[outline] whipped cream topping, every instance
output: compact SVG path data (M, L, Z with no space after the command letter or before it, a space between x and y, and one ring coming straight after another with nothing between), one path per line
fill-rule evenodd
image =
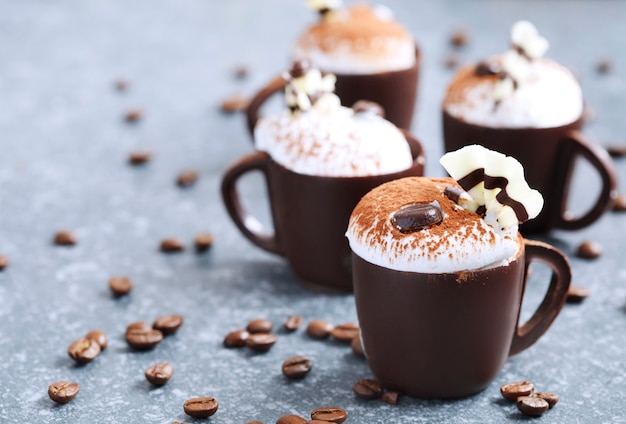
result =
M295 60L308 59L316 67L328 72L344 74L366 74L407 69L415 64L415 44L411 35L406 29L392 19L392 15L388 8L375 8L365 5L356 5L348 9L335 10L333 19L324 19L309 28L297 41L294 47L293 56Z
M421 177L409 177L387 183L376 188L363 197L353 212L346 235L353 252L365 260L376 265L400 271L427 273L451 273L488 268L506 265L520 253L523 241L515 226L503 231L497 232L477 214L464 209L442 194L450 186L459 187L452 178L436 179ZM409 204L431 204L436 201L440 205L444 217L440 224L433 225L413 232L403 233L393 226L391 218L394 213Z
M462 69L457 75L448 90L444 104L445 111L456 118L472 124L497 128L551 128L569 124L579 119L583 111L583 96L580 86L570 71L550 59L538 59L529 63L524 82L501 99L495 108L493 95L495 86L501 80L497 77L476 76L473 66ZM489 60L496 63L504 61L504 55Z
M288 111L259 119L254 132L255 144L257 149L268 153L274 161L295 172L309 175L343 177L378 175L402 171L409 168L413 161L409 145L404 136L393 124L372 113L356 113L350 108L338 107L331 113L320 113L313 109L305 113L292 114Z

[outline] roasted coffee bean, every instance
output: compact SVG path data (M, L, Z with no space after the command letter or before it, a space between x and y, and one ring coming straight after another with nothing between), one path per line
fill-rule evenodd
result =
M547 401L541 398L534 396L520 396L516 401L517 407L519 411L528 416L533 416L535 417L540 416L549 409L549 405Z
M303 356L294 356L296 357L289 358L284 361L282 365L282 372L287 378L292 379L300 379L305 377L312 369L312 365L309 359Z
M271 333L273 328L273 324L269 320L265 319L256 319L249 322L246 328L248 332L252 334L259 333Z
M220 105L221 110L226 113L232 113L236 112L243 111L248 107L249 101L247 97L240 95L235 94L227 97L223 99Z
M611 157L617 158L621 157L626 156L626 144L622 144L620 145L616 145L607 147L607 151Z
M600 74L606 74L612 71L613 67L613 61L609 59L600 59L596 64L596 71Z
M108 339L106 335L106 334L99 330L91 330L85 337L86 339L95 341L99 345L101 350L107 349L106 348L108 344Z
M130 81L125 78L117 78L119 79L115 80L114 85L115 89L119 91L125 91L129 88L130 84Z
M184 403L184 412L188 415L192 417L199 418L206 418L211 416L215 414L218 409L218 403L216 399L212 397L198 397L189 399Z
M55 234L54 238L54 242L56 245L63 246L72 246L76 244L77 243L77 239L76 238L71 232L67 231L60 231Z
M100 346L95 340L91 340L86 338L81 338L74 341L68 348L68 354L71 358L80 363L87 363L91 361L100 354L101 350Z
M192 169L183 171L177 176L176 183L179 187L184 188L189 187L193 185L197 182L198 178L198 173Z
M394 227L403 233L408 233L416 231L438 224L443 221L443 213L437 201L432 203L412 204L404 206L400 209L392 214L391 221Z
M208 251L212 247L214 239L213 235L209 233L201 233L196 235L194 239L194 245L197 253L202 253Z
M175 253L180 252L184 250L184 246L178 239L172 238L167 238L163 240L162 239L160 246L160 250L165 253Z
M534 384L529 381L523 381L519 382L515 382L503 385L500 387L500 391L503 397L508 400L515 401L518 397L523 396L529 396L534 390Z
M276 335L269 333L257 333L255 334L250 334L246 340L246 346L255 351L260 352L265 352L271 349L274 344L276 343L277 339Z
M295 415L288 415L284 416L281 416L276 422L276 424L306 424L307 420L299 416Z
M548 392L537 392L533 394L532 395L532 396L541 398L541 399L545 400L548 404L550 409L556 405L560 399L558 395L554 393Z
M109 280L108 284L111 291L114 296L119 297L123 296L129 293L132 289L133 285L131 280L127 277L114 277Z
M339 424L345 422L348 416L346 411L340 408L336 407L323 407L315 409L311 412L311 416L312 420L319 420L325 422L335 423Z
M595 259L602 255L603 251L602 245L595 241L588 240L580 244L577 250L577 256L581 258L588 259Z
M357 114L364 114L375 115L384 118L385 114L384 108L379 104L375 102L371 101L364 100L360 100L355 102L352 106L353 111Z
M351 342L355 336L359 334L359 325L356 323L344 323L336 326L331 330L331 335L335 340L345 342Z
M329 337L334 326L328 322L323 320L312 320L307 326L306 333L311 337L315 339L326 339Z
M152 328L161 331L165 335L170 335L176 333L185 320L181 315L173 314L159 316L153 323Z
M626 210L626 195L625 193L621 193L613 200L612 209L613 211L618 212L625 212Z
M248 421L244 424L264 424L263 422L257 421Z
M152 153L148 151L134 151L136 152L131 152L128 158L128 162L132 165L142 165L150 161L152 157Z
M293 332L291 331L296 331L301 326L303 322L303 318L301 316L297 315L292 315L287 317L286 321L284 323L284 328L288 331Z
M375 380L371 379L364 379L359 381L353 385L353 392L359 397L363 399L375 399L381 396L383 391L383 387L381 383Z
M387 403L393 405L397 405L398 403L398 399L400 395L400 393L396 391L387 391L382 394L381 399Z
M10 262L10 261L8 258L8 257L0 255L0 271L4 270L5 268L9 266Z
M357 356L365 358L365 355L362 344L360 333L357 333L351 342L351 348L353 353Z
M318 420L309 420L305 422L307 423L305 424L326 424L330 423L328 421Z
M467 44L469 39L469 35L467 31L463 29L457 29L450 35L450 39L449 40L451 45L455 47L463 47Z
M223 342L224 346L230 348L237 348L242 347L246 345L246 340L248 339L249 335L248 331L244 330L236 330L227 334Z
M580 303L589 296L589 289L579 286L570 286L567 293L566 302L569 303Z
M250 71L248 66L242 64L235 67L233 71L234 75L237 79L242 79L246 78L249 74L249 70Z
M80 387L78 383L72 383L65 381L58 381L51 384L48 388L48 394L51 400L57 403L63 404L70 401L79 393Z
M173 367L170 363L166 362L160 362L152 365L145 371L145 376L147 380L151 383L155 385L162 385L166 383L172 376L174 371Z
M139 121L143 118L143 113L142 109L134 108L129 110L125 113L124 118L128 123L135 123Z
M132 323L128 325L126 329L126 333L128 333L132 331L149 331L153 328L146 322L142 321L138 321Z
M149 330L141 329L133 329L126 332L125 338L127 343L132 349L139 350L148 350L153 348L162 341L163 335L161 331L154 329L150 328Z

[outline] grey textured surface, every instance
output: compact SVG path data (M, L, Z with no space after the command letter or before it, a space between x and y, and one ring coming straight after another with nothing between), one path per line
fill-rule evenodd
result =
M367 365L341 344L308 340L301 330L293 335L279 334L279 342L267 355L223 349L220 343L227 332L244 326L249 319L266 316L279 326L288 314L301 313L307 320L321 318L337 323L356 320L352 296L324 296L299 287L284 262L251 246L228 220L218 195L220 175L228 164L251 150L241 116L224 116L216 107L223 96L236 92L250 94L286 66L289 43L314 16L298 1L276 0L250 1L90 1L0 0L0 252L13 261L0 275L0 422L65 423L194 421L184 416L181 405L188 396L216 396L221 407L210 423L243 423L254 418L269 424L287 412L307 416L315 406L334 405L347 409L350 423L500 422L524 420L513 405L499 399L500 384L529 378L542 390L559 392L562 401L539 421L549 423L626 423L626 268L623 242L626 216L611 213L583 232L551 234L550 240L572 257L575 284L590 287L591 295L582 305L567 305L547 334L532 348L509 360L495 382L478 396L456 401L425 401L402 398L399 406L357 400L350 389L356 380L370 376ZM452 73L441 65L448 51L447 36L457 25L471 30L471 45L460 53L462 60L473 61L504 49L510 25L519 18L531 18L553 45L548 55L577 70L587 99L598 115L586 132L603 142L624 141L626 98L626 39L623 31L626 3L607 1L513 1L387 1L421 44L425 57L415 132L426 144L429 175L443 174L436 162L442 152L439 104ZM150 321L164 313L182 313L187 320L179 332L148 353L129 352L122 336L127 323L141 319ZM111 344L93 363L77 367L66 354L67 345L94 327L107 332ZM291 383L280 374L281 361L298 353L311 357L315 368L305 380ZM62 378L80 383L81 391L71 403L58 407L47 398L47 385ZM174 363L175 375L163 388L149 387L142 372L157 359ZM573 258L576 245L588 237L601 241L607 253L594 262ZM129 298L115 300L108 294L107 279L115 275L129 275L136 285ZM194 234L210 230L217 240L211 253L197 256L189 247ZM189 245L184 253L167 256L156 251L160 239L176 235ZM71 249L51 245L52 233L63 228L74 230L80 243ZM156 153L153 161L141 169L126 164L128 152L142 147ZM173 184L179 170L198 169L201 177L197 185L183 191ZM247 191L249 208L266 210L257 180ZM145 119L134 126L121 121L125 110L135 106L145 109ZM593 66L600 57L613 58L616 72L598 77ZM573 201L584 202L593 179L584 178L584 168ZM231 69L242 62L251 66L251 77L244 81L234 80ZM542 293L542 284L530 284L525 317ZM132 84L127 93L117 93L112 86L118 75L128 77ZM626 176L626 163L617 163L621 182Z

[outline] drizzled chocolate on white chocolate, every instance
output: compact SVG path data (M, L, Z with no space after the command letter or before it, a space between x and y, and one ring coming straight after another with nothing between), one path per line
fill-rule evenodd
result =
M286 80L285 93L285 99L288 106L292 113L305 112L313 108L320 112L329 112L334 110L340 106L340 100L334 93L336 78L333 74L324 74L319 70L311 67L310 62L303 60L293 62L292 68L282 77Z
M313 10L319 13L320 17L327 20L332 18L334 14L342 5L342 0L306 0L307 6Z

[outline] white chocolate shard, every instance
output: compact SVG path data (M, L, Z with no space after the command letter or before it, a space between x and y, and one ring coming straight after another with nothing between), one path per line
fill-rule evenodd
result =
M522 165L514 158L488 149L479 145L471 145L446 154L440 159L440 163L446 170L468 193L480 205L485 205L485 222L500 230L506 230L529 219L536 217L543 207L543 197L539 192L530 188L525 179Z
M499 102L503 101L513 95L515 90L515 86L513 80L510 78L502 78L495 82L494 85L492 94L495 102Z
M293 112L306 112L313 108L320 113L330 113L335 110L340 106L340 100L334 93L336 79L335 75L331 74L322 75L319 69L311 68L307 68L306 65L297 64L301 65L296 69L295 74L293 68L291 73L287 73L283 76L287 82L285 89L285 100L287 104Z
M528 21L522 20L517 22L512 26L511 35L511 40L512 44L520 49L532 60L541 58L549 48L549 44L547 40L539 35L538 31L534 25Z

